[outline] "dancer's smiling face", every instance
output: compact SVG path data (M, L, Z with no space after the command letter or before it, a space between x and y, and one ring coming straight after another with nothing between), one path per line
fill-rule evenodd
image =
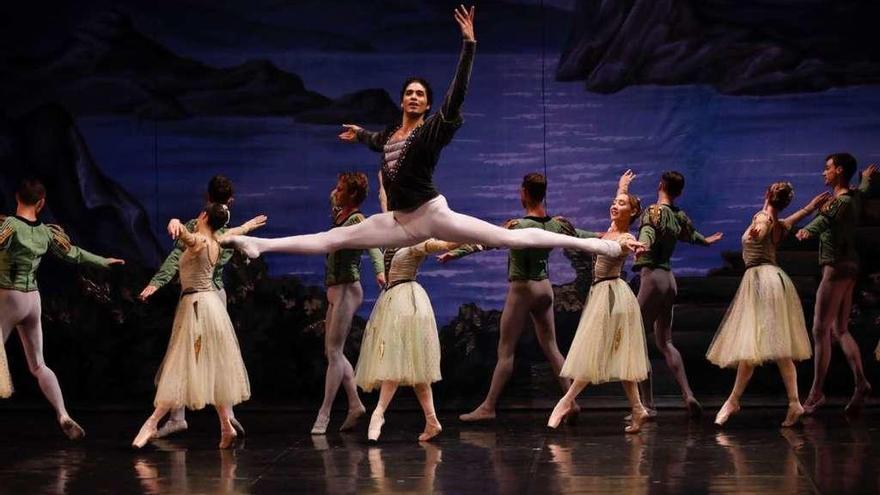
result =
M430 104L428 100L428 93L424 85L419 82L414 81L407 85L403 92L401 103L401 108L404 113L411 116L420 116L425 114L430 108Z
M613 200L609 210L611 221L624 221L627 225L631 223L632 219L636 216L640 214L640 207L638 198L628 194L618 194Z

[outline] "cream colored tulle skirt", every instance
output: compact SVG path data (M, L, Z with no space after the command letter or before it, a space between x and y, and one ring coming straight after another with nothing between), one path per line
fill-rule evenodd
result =
M737 292L706 354L708 360L721 367L735 367L740 361L755 365L782 358L790 358L797 361L808 359L811 355L811 346L806 327L801 303L793 283L782 269L773 265L760 265L746 270Z
M7 398L12 395L13 390L11 376L8 368L8 364L6 356L4 344L0 338L0 398Z
M381 381L395 381L402 385L429 384L441 380L439 337L434 314L428 295L417 282L407 282L393 287L381 294L374 307L364 333L356 369L356 384L367 392L379 387Z
M159 406L177 407L184 406L199 410L207 405L234 405L250 398L250 385L235 333L224 304L216 292L210 291L185 295L180 299L175 316L172 332L165 357L157 375L157 391L154 405Z
M616 279L599 282L591 288L587 304L582 313L577 331L560 374L562 376L595 384L614 381L640 381L648 378L649 364L644 331L639 304L631 289L623 279Z

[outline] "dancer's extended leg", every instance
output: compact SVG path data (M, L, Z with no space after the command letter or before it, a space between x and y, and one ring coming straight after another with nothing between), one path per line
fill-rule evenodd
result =
M799 399L797 380L797 373L794 364L790 358L776 360L786 389L788 402L788 409L786 417L782 425L784 427L794 426L799 420L804 411Z
M553 428L557 428L561 422L567 415L573 411L576 398L587 385L589 382L581 380L574 380L572 384L562 398L558 402L551 413L547 426Z
M529 287L527 281L515 281L510 283L506 300L501 317L499 340L497 350L497 361L493 373L490 388L485 399L475 410L460 416L461 421L480 421L494 419L496 414L496 406L502 392L513 372L515 349L524 328L532 301L529 295Z
M563 392L565 392L570 388L572 381L560 375L565 360L558 347L555 330L555 319L553 311L553 296L552 287L548 279L539 282L527 281L533 292L533 305L530 313L539 345L549 362L554 375L557 379Z
M323 402L312 430L312 434L321 434L325 433L333 403L340 385L345 389L349 405L349 412L365 410L358 396L354 379L353 368L343 352L345 341L348 335L354 314L362 302L363 294L360 283L334 285L327 290L328 308L325 324L325 351L328 363L325 381L325 392Z
M414 391L424 412L426 424L423 433L419 435L418 440L422 442L428 441L437 436L442 431L442 427L435 413L432 391L430 384L415 384Z
M740 400L753 374L754 366L745 362L740 362L738 365L735 383L730 395L717 414L715 420L715 424L721 426L728 420L731 415L739 411L740 407Z

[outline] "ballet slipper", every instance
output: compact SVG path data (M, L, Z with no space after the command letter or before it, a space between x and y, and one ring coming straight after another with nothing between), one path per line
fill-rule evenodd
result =
M790 403L788 409L786 417L782 424L783 427L788 428L796 425L799 421L801 417L804 413L804 409L799 402L793 402L795 403Z
M383 415L374 413L371 416L371 417L368 429L368 440L372 442L377 442L381 434L381 429L384 424L385 420Z
M221 439L219 443L218 448L222 450L228 449L232 447L237 437L237 434L234 428L228 429L221 429Z
M738 402L728 399L723 405L716 415L714 422L717 426L723 426L728 420L730 416L734 414L740 410L740 406Z
M702 405L693 397L685 399L685 403L689 418L699 418L702 414Z
M85 437L85 433L81 426L68 416L64 416L59 422L60 427L68 439L76 441Z
M650 416L648 412L643 406L639 408L633 408L631 415L631 421L629 425L625 427L625 433L636 433L640 432L642 426L649 420Z
M230 422L235 431L237 435L237 436L242 437L246 436L245 430L239 421L235 417L231 417Z
M148 418L142 426L132 443L132 447L139 449L146 445L151 440L154 438L157 432L157 426L158 420L154 420L153 418Z
M442 427L438 420L436 414L431 414L426 417L426 425L424 430L422 434L420 434L418 438L419 442L425 442L429 441L438 435L442 431Z
M313 435L325 435L331 417L319 414L316 419L314 423L310 433Z
M218 243L223 247L235 249L243 253L248 259L254 259L260 256L260 252L253 238L241 235L225 235L218 238Z
M349 409L345 420L341 426L340 425L339 431L347 431L353 429L356 425L359 419L365 414L366 410L362 404L353 409Z
M803 404L804 414L809 415L814 414L818 408L822 406L826 401L825 395L820 393L818 396L814 396L813 394L809 395L807 399Z
M556 429L565 417L570 413L573 408L571 402L567 401L563 398L557 404L554 408L548 421L547 426L551 428Z
M845 409L846 414L851 415L858 415L861 411L864 405L864 401L870 393L872 389L871 385L866 381L864 381L856 387L850 400Z
M159 428L154 438L164 438L171 435L188 429L188 423L184 420L178 420L170 419L165 422L161 428Z
M470 413L462 414L459 417L460 420L466 422L478 422L491 421L495 419L496 417L494 410L490 412L481 405L474 410Z
M647 417L647 421L652 421L656 419L658 413L656 409L653 409L646 406L643 406L648 415ZM626 422L632 422L632 413L625 415L624 420Z

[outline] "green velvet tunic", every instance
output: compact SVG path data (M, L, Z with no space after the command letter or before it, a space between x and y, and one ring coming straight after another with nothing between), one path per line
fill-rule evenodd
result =
M328 287L336 285L360 281L360 267L361 259L364 250L360 249L338 250L327 255L325 265L325 285ZM384 273L384 262L383 255L380 250L375 248L368 251L376 274ZM344 227L358 224L366 218L360 211L354 211L346 218L337 223L333 227Z
M648 250L637 258L632 269L644 267L672 270L670 261L678 241L682 241L697 245L708 245L703 235L696 230L693 224L684 211L673 205L659 204L653 204L645 210L642 214L638 240L647 246Z

